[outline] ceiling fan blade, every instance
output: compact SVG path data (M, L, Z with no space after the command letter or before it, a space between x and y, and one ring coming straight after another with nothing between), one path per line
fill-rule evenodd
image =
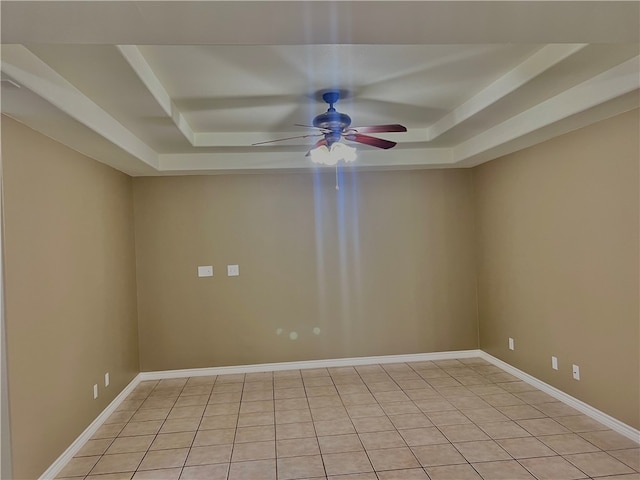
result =
M303 138L316 137L324 135L320 133L321 134L313 134L296 136L267 141L259 142L251 144L253 146L271 143L289 140Z
M405 132L408 130L405 126L398 124L390 124L386 125L379 125L367 126L351 127L347 130L351 131L352 130L358 133L374 133L397 132Z
M384 149L389 149L395 146L398 143L391 141L357 133L353 134L344 135L346 139L352 141Z
M327 142L325 138L322 138L322 139L315 143L309 150L306 154L305 156L307 157L310 156L311 150L324 145L325 147L327 144Z

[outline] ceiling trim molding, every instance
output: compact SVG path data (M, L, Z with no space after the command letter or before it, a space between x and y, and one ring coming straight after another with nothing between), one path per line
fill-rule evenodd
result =
M151 94L168 116L172 119L174 123L180 131L191 144L193 146L197 146L195 143L195 136L193 130L184 116L177 107L159 79L140 51L138 47L134 45L116 45L118 50Z
M455 163L462 162L504 144L560 121L566 118L592 108L640 88L640 55L610 69L541 103L499 124L484 131L480 134L453 147L453 158Z
M12 78L18 83L36 94L63 112L105 138L117 146L155 169L159 168L159 159L157 153L101 108L87 97L59 74L22 45L2 45L2 71Z
M292 152L262 152L258 155L241 152L234 153L160 154L160 172L165 173L189 173L193 171L226 172L268 170L316 168L323 169L331 169L332 167L315 166L301 151ZM362 150L358 151L357 167L374 167L389 168L389 156L393 156L393 168L417 168L453 166L452 148L421 148L417 149L403 148L392 151Z
M427 128L428 141L431 141L470 118L524 85L550 68L586 47L588 44L551 44L543 47L507 73L489 85L474 96L456 108Z

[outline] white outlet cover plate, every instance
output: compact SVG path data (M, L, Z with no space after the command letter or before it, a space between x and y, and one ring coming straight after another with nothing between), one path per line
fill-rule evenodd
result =
M227 265L228 276L239 276L239 265Z
M110 382L109 375L108 371L106 374L105 372L105 387L108 387Z
M509 348L510 350L514 350L514 340L513 338L509 338Z
M94 384L93 389L93 398L96 399L97 399L98 395L98 385L96 384Z
M213 267L211 266L198 266L198 277L212 277L213 275Z
M574 364L573 367L573 378L576 380L580 380L580 371L579 366Z
M558 370L558 361L557 357L553 356L552 357L552 367L554 370Z

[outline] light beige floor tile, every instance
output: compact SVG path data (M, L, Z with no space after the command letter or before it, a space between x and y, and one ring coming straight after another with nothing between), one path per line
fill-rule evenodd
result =
M237 462L257 460L276 458L275 441L265 441L263 442L256 442L237 444L233 446L233 452L231 458L231 462Z
M503 413L507 417L512 420L521 420L528 419L545 418L546 415L532 406L528 405L515 405L513 406L505 406L497 407L498 410Z
M572 431L577 433L604 430L608 430L608 427L585 415L571 415L573 416L559 417L555 418L556 421Z
M363 451L364 448L357 434L348 434L344 435L324 436L317 437L321 452L323 455L331 453L345 453L350 452Z
M562 434L558 435L547 435L539 437L540 442L541 441L560 455L564 455L580 453L596 452L600 450L592 444L588 442L578 435L574 434Z
M178 449L179 448L188 448L192 445L196 432L192 431L193 432L183 432L157 435L150 446L150 450Z
M544 457L555 456L556 453L537 439L532 437L527 437L523 438L516 438L496 440L496 442L514 458L517 459L537 457Z
M401 402L387 403L381 404L382 409L383 409L385 414L390 415L413 414L421 414L420 410L416 407L414 403L410 401L411 402Z
M358 473L354 474L350 474L333 476L327 476L328 480L378 480L378 476L374 473Z
M426 388L415 390L411 390L406 392L407 396L413 401L418 400L422 400L432 398L442 398L438 392L438 391L431 387L426 387Z
M141 410L147 409L151 409L172 408L174 405L177 398L177 394L176 397L167 398L165 397L150 397L144 401L140 407Z
M421 413L417 413L414 414L389 415L389 419L394 425L398 429L404 429L424 427L428 427L433 426L433 423L429 420L425 414Z
M608 476L598 477L597 480L640 480L640 473L633 473L631 474L625 474Z
M188 454L185 465L190 466L225 463L230 462L233 445L214 445L212 446L192 447Z
M205 430L199 430L196 434L193 442L193 446L202 446L215 445L232 444L234 441L236 430L232 427L227 429Z
M246 480L250 479L271 480L276 480L276 460L259 460L257 461L241 462L230 464L228 480Z
M404 440L397 431L385 431L383 432L365 433L359 434L360 439L366 450L382 449L386 448L401 447L407 446Z
M581 434L581 436L591 443L603 450L613 450L626 449L638 447L638 444L630 439L618 433L611 430L603 430L605 431L586 432Z
M383 416L385 417L375 417L353 418L352 419L353 426L355 427L357 433L379 432L380 431L395 430L394 426L388 418L389 417ZM348 432L338 432L341 433L350 433Z
M260 441L275 440L275 428L272 424L267 426L247 427L241 427L236 430L235 443L240 443Z
M215 380L215 385L221 384L232 383L240 383L244 382L245 374L225 374L223 375L219 375Z
M131 471L129 472L120 472L111 474L107 474L89 475L85 477L85 480L130 480L136 472ZM73 480L78 480L78 478L74 476ZM58 479L60 477L55 477Z
M302 438L300 439L296 439L278 440L276 443L276 450L278 458L293 457L312 455L319 455L320 451L317 438Z
M208 404L205 410L204 415L205 416L236 415L239 414L240 402L233 403L229 403L209 405Z
M113 441L113 439L91 439L86 442L80 450L76 453L75 457L81 457L101 455L106 451Z
M535 408L546 414L547 416L552 417L559 417L577 415L581 413L570 406L558 401L553 402L536 404Z
M300 382L300 386L295 388L276 388L274 392L274 398L277 400L282 399L286 399L305 398L306 396L305 390Z
M510 460L506 461L501 461L477 463L472 464L473 468L477 470L483 478L494 480L535 480L535 478L523 467L515 460Z
M313 421L338 420L342 420L349 421L349 416L346 409L340 405L335 407L325 407L313 408L310 410Z
M484 441L477 441L457 443L454 445L470 463L479 462L487 462L512 459L511 458L508 453L492 440L488 440Z
M640 448L633 448L629 449L610 451L608 453L617 459L621 461L630 467L640 472Z
M439 445L430 445L411 447L411 449L422 466L436 466L468 463L463 456L450 444L441 444Z
M160 434L169 433L173 433L191 431L196 431L200 424L202 418L196 417L186 418L170 420L166 420L162 426L159 432ZM205 417L208 418L213 418L211 417Z
M193 466L184 467L181 475L180 480L226 480L229 468L229 464L217 464L213 465Z
M390 391L388 392L379 392L374 394L375 399L380 403L408 402L410 399L404 392L400 391Z
M271 425L275 424L275 418L273 412L269 412L265 413L240 413L238 421L238 427L260 426L265 425Z
M74 477L87 475L100 459L100 456L86 456L84 457L75 457L70 460L57 476L62 477Z
M547 418L543 418L539 419L532 419L518 420L517 423L534 436L547 435L570 433L567 429L553 419Z
M398 470L382 471L378 473L378 480L429 480L429 478L423 469L419 468L415 468L413 469L406 469Z
M218 392L215 387L214 387L208 403L212 404L231 403L240 402L242 396L242 392Z
M150 451L146 454L142 462L139 467L139 470L153 470L165 468L180 467L184 466L189 451L186 447L181 449L173 449Z
M540 458L530 458L521 460L520 463L535 476L538 480L570 480L586 478L586 475L561 457L557 456L556 457Z
M381 416L385 416L385 413L382 408L378 405L355 405L346 407L349 417L354 418L374 417Z
M274 399L274 390L256 390L254 391L247 391L243 392L242 399L244 401L266 401Z
M537 404L554 402L557 400L548 394L539 390L535 390L531 391L519 392L514 395L529 404L535 405Z
M308 387L323 386L334 386L333 382L329 376L320 376L316 377L307 377L303 378L303 382L306 389Z
M462 464L460 465L453 465L430 467L426 467L426 470L431 480L482 480L474 468L467 464Z
M316 431L312 422L303 422L299 423L294 423L278 425L276 428L276 439L279 440L314 437L316 436Z
M180 477L182 469L180 468L170 468L172 469L167 469L145 470L147 471L140 470L135 473L132 480L178 480Z
M528 432L512 421L488 423L478 425L489 437L493 439L514 438L531 436L529 432Z
M153 421L135 422L131 422L127 424L119 435L120 436L131 436L148 435L152 435L157 434L164 421L158 420Z
M500 406L523 405L524 401L520 399L513 394L504 392L505 393L487 394L482 396L483 400L490 405L495 407Z
M399 432L409 446L431 445L436 444L450 443L444 435L435 427L424 427L426 428L406 429L399 430Z
M307 409L275 411L275 421L276 425L286 424L291 423L297 423L312 422L312 416L311 411L308 407Z
M123 424L114 424L102 425L90 439L99 439L114 438L118 436L127 424L121 423Z
M331 395L332 396L337 395L337 391L335 386L331 385L322 385L314 386L306 385L305 389L307 397L314 397Z
M460 425L446 425L438 427L450 442L461 442L479 440L486 440L490 438L479 428L473 424L464 424Z
M135 414L135 410L119 410L110 415L104 423L105 424L121 423L125 423L131 420L131 417Z
M312 402L308 402L306 398L296 398L292 399L275 399L275 411L284 410L296 410L309 408ZM329 401L325 399L334 400L333 397L317 397L314 403L324 403ZM342 405L341 404L338 398L338 405ZM329 405L318 405L321 406L331 406Z
M197 386L186 386L181 393L180 397L194 396L203 397L205 398L205 403L207 403L208 397L212 393L212 389L213 385L207 385Z
M416 468L420 466L413 453L408 447L399 447L397 448L388 448L377 450L369 450L367 453L375 471L406 469Z
M93 475L97 474L122 472L135 471L138 467L144 456L144 452L139 452L137 453L130 453L110 455L106 455L100 458L90 473Z
M294 457L284 458L277 458L277 476L278 480L289 480L305 478L324 477L325 473L322 459L320 455L313 456Z
M131 420L133 422L139 422L157 420L165 420L168 416L171 410L171 407L167 407L163 408L147 409L137 411L132 417Z
M355 394L341 394L340 398L342 402L345 406L364 405L374 405L378 403L372 394L368 393L359 393Z
M323 396L321 397L313 397L306 399L297 399L304 402L304 406L299 408L304 408L307 406L313 409L329 407L343 407L343 402L344 398L339 396Z
M155 435L141 435L143 436L122 437L116 438L106 452L106 454L131 453L136 452L146 452L155 438Z
M347 422L340 420L327 420L325 421L321 421L313 422L316 431L318 436L325 436L355 433L355 429L351 422Z
M477 396L471 397L462 397L452 398L448 400L458 409L463 411L468 410L475 410L489 408L492 406L486 402L481 398Z
M226 415L219 415L205 416L203 417L199 428L203 430L218 429L235 428L238 423L238 415L232 414L228 414Z
M168 419L176 419L198 417L202 417L205 409L205 405L197 405L193 406L188 406L174 407L169 414Z
M186 407L191 406L206 406L209 398L209 394L203 394L199 395L191 394L184 395L184 394L177 398L174 408ZM199 389L203 387L192 387Z
M470 419L462 413L456 410L450 411L432 412L426 415L432 423L437 426L454 425L467 424L472 423Z
M240 407L240 414L257 413L269 413L274 412L275 405L273 400L247 401L242 400Z
M434 397L420 400L414 400L414 402L418 408L422 411L426 413L441 411L454 410L458 410L450 402L444 399Z
M610 475L633 473L633 471L626 465L608 454L604 452L597 452L595 453L587 453L567 455L563 457L570 462L583 472L592 477Z
M327 475L339 475L357 473L373 472L373 468L366 453L362 452L348 452L346 453L340 453L324 454L322 455Z
M468 386L467 388L474 393L480 396L490 395L503 394L507 391L495 385L490 385L482 384L480 385L476 385Z
M509 417L504 414L497 409L493 407L477 409L467 409L464 411L464 415L477 425L481 425L487 423L493 423L503 421L509 421ZM503 408L513 408L511 407L500 407Z

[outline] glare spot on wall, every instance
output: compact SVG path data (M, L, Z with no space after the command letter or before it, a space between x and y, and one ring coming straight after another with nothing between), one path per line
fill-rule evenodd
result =
M278 335L281 335L283 333L283 329L282 328L278 328L276 331L277 336Z
M298 338L298 334L296 332L292 332L289 334L289 338L292 340L296 340Z
M316 335L320 335L321 331L319 327L314 327L313 330L313 334Z

